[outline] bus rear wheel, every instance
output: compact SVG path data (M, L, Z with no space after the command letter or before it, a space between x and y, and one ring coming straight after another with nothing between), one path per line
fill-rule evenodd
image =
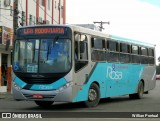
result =
M89 107L93 107L97 106L100 100L100 93L99 88L97 84L93 83L94 84L91 84L88 94L88 99L85 103L86 106Z
M140 81L138 87L137 93L135 94L131 94L129 95L130 99L141 99L143 97L144 91L144 85L142 81Z
M35 103L39 106L43 108L47 108L51 107L51 106L53 103L53 101L35 101Z

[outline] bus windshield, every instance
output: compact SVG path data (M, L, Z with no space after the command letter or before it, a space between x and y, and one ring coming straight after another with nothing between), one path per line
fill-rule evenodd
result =
M13 64L13 68L15 72L32 73L64 73L69 71L71 67L71 40L67 39L62 39L58 38L56 39L34 39L16 40L15 42L14 57Z

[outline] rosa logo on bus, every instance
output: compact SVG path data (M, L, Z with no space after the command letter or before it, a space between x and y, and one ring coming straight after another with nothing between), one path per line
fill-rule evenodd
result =
M128 66L116 66L114 63L112 66L108 66L107 69L107 73L106 77L113 80L121 80L123 77L123 73L121 71L117 71L117 69L128 69Z

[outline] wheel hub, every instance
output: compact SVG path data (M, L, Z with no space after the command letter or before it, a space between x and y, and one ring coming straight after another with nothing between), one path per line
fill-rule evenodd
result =
M97 95L96 91L94 89L90 89L89 92L89 101L94 101L96 99Z

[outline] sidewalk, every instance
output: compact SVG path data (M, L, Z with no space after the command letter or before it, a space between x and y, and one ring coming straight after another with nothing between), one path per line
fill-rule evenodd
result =
M10 91L6 91L8 92L0 92L0 100L3 99L13 99L12 95Z

